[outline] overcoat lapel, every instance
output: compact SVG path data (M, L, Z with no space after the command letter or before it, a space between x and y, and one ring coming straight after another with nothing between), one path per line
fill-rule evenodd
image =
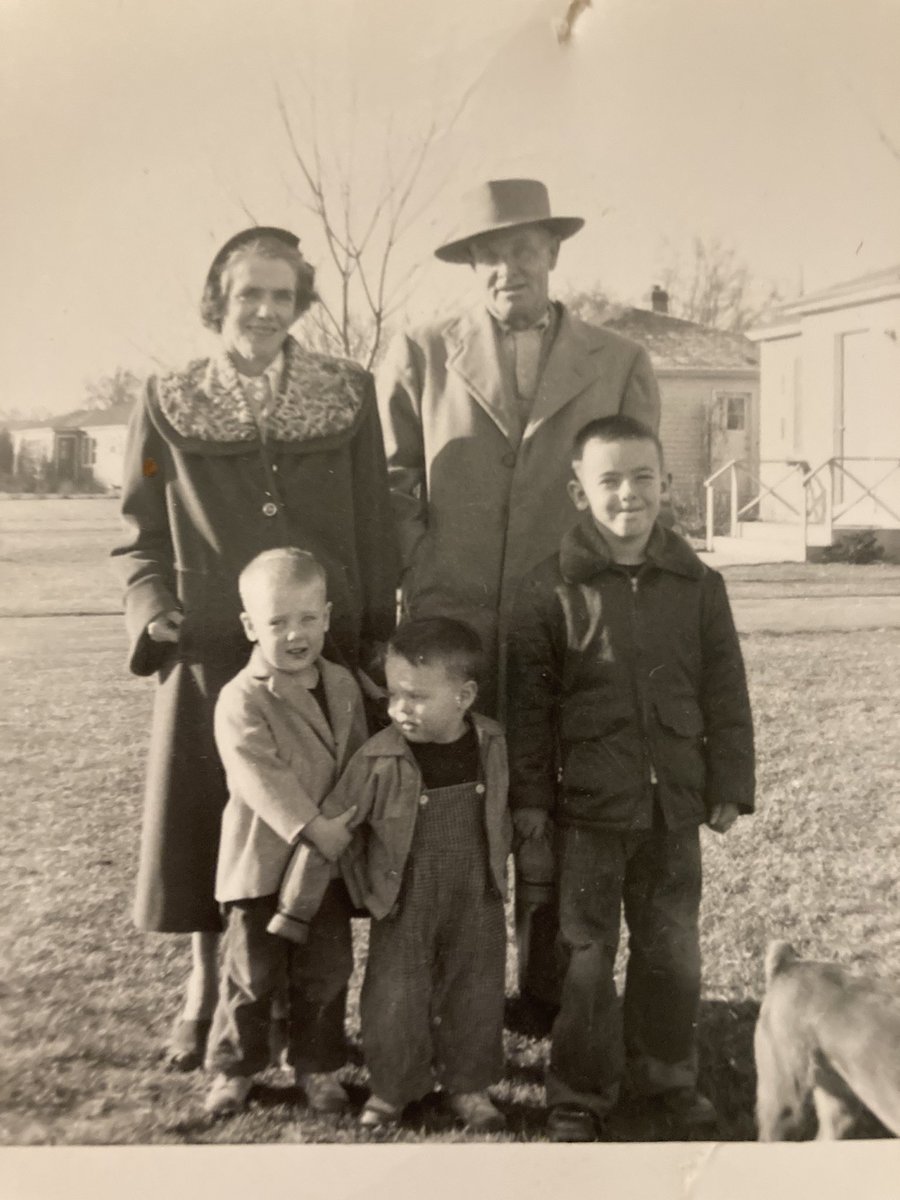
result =
M506 438L515 444L518 440L513 413L514 401L507 394L491 318L485 309L476 317L463 317L447 331L448 352L447 369L458 375L474 399L494 422Z
M594 382L602 374L603 340L597 330L573 320L567 311L563 309L558 330L544 368L529 420L524 431L524 438L532 436L541 425Z

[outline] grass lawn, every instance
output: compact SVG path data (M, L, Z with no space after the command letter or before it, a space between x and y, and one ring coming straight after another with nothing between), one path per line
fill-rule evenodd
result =
M126 676L120 617L44 616L0 619L0 657L5 685L0 703L0 760L3 764L0 923L5 971L0 987L0 1143L27 1144L364 1141L352 1123L310 1120L288 1078L273 1071L264 1077L245 1116L212 1126L202 1117L203 1077L168 1075L155 1058L173 1017L187 961L185 939L138 935L129 918L140 819L142 776L152 685ZM722 838L705 832L705 888L702 931L705 987L701 1018L701 1085L719 1105L724 1140L754 1137L752 1034L761 988L762 954L770 937L787 935L801 952L840 960L863 970L900 978L900 915L896 863L900 818L895 695L900 668L899 631L747 636L744 641L755 709L760 757L759 813ZM119 598L102 559L116 531L115 505L107 501L27 501L0 503L1 555L5 612L114 611ZM495 1141L541 1138L541 1074L548 1044L508 1034L506 1078L496 1094L509 1115L510 1131ZM897 568L785 568L735 568L734 588L764 586L782 597L797 586L897 586ZM613 1140L636 1140L667 1136L640 1108L624 1106L610 1125ZM390 1140L470 1141L428 1109ZM365 1095L356 1013L357 974L350 1016L353 1058L345 1076L357 1101ZM359 950L363 950L365 925L358 923Z

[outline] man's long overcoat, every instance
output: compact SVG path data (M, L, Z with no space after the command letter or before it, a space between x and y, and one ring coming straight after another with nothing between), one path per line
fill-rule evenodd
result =
M525 573L557 548L575 513L567 492L574 436L591 419L622 412L658 429L659 392L647 354L639 345L613 332L587 325L557 304L558 326L520 442L517 435L517 400L504 380L494 329L487 311L400 335L394 342L379 374L378 395L403 567L404 605L412 615L446 614L469 622L480 633L495 669L499 661L498 627L507 623L518 586ZM489 696L496 680L487 680Z

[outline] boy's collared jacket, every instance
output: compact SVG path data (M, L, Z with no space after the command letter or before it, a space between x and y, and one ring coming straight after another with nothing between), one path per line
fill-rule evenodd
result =
M340 860L341 870L354 904L380 919L388 915L399 897L420 806L430 802L418 765L405 739L392 725L371 737L353 757L337 786L322 806L322 813L333 818L355 804L357 811L350 826L355 833L349 847ZM478 737L485 803L485 820L490 876L499 893L505 897L507 860L510 852L512 829L507 803L508 773L505 739L499 723L474 712L470 715ZM300 845L282 888L279 909L290 922L306 923L316 908L328 877L321 855Z
M518 597L510 650L508 729L512 807L549 809L561 823L624 831L651 828L655 796L668 829L704 823L717 803L733 802L743 814L754 810L754 757L752 720L742 657L722 576L704 565L682 538L656 524L646 549L646 560L633 577L611 559L609 548L589 512L562 539L560 550L527 576Z
M351 755L364 743L367 734L361 693L348 670L321 658L319 664L328 710L328 720L310 691L289 673L272 669L256 648L248 665L221 690L215 712L215 741L225 769L229 798L223 813L215 893L218 903L276 894L296 841L305 825L319 813L322 799L328 794Z

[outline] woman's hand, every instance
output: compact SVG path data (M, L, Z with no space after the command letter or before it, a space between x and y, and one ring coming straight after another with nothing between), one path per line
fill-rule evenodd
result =
M184 614L176 609L162 614L150 621L147 627L147 634L152 641L159 643L178 643L180 635L180 627L184 619Z

